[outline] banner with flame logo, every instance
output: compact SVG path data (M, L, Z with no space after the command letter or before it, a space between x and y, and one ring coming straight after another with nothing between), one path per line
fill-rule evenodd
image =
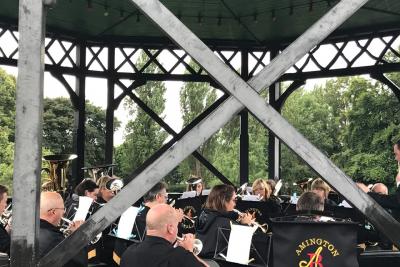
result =
M273 226L273 251L274 267L285 267L289 266L308 267L358 267L356 248L357 242L357 232L355 223L333 222L300 222L292 221L288 222L282 221L274 221Z

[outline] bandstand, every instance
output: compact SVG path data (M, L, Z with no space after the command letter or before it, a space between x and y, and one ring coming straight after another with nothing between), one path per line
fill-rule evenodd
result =
M3 0L0 4L0 64L18 66L15 159L14 163L13 228L11 251L11 266L60 266L119 216L125 210L190 154L196 158L224 183L232 182L196 150L206 140L235 116L240 116L240 183L248 181L249 142L248 131L248 117L250 113L269 129L269 177L280 177L280 143L284 143L305 161L310 167L350 201L369 221L400 248L400 224L372 199L358 189L353 181L283 119L279 113L288 97L309 79L359 75L367 75L387 85L400 101L400 88L386 77L385 73L400 71L400 55L397 47L400 37L400 2L396 0L272 0L268 1L212 0L42 0ZM43 106L43 71L47 71L65 86L75 111L74 151L79 156L73 167L73 177L83 177L85 122L85 79L91 77L107 79L106 138L105 163L113 163L114 112L125 97L129 97L173 137L129 176L130 183L114 198L74 233L42 259L35 258L38 235L42 122L41 117ZM224 92L221 97L180 132L176 132L132 92L149 81L207 82ZM132 59L139 52L145 52L150 60L139 68ZM148 73L145 68L154 63L162 73ZM159 60L164 53L174 60L167 66ZM75 76L75 87L69 84L65 75ZM258 93L268 89L268 104ZM289 88L282 92L280 82L290 82ZM235 69L231 62L240 59L240 70ZM122 94L115 96L115 86L122 88ZM1 39L7 35L14 41L5 43ZM190 58L199 64L194 67L188 64ZM323 57L327 50L332 51L328 59ZM387 57L389 53L395 57L390 62ZM176 71L183 66L184 73ZM124 80L132 81L128 87ZM349 48L357 53L349 53Z

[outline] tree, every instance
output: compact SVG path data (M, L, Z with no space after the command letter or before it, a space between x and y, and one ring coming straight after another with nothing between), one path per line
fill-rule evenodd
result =
M128 121L125 130L125 142L116 148L115 160L117 164L117 174L123 177L127 176L144 163L144 161L162 146L168 135L155 121L134 103L130 98L123 102L133 120ZM163 118L162 114L165 108L165 100L164 96L166 88L163 82L152 82L147 83L136 90L137 96L151 109L158 115ZM149 59L145 53L142 53L139 58L137 64L139 67L143 66ZM149 73L155 73L159 72L158 67L154 64L150 64L145 71Z
M14 150L15 106L16 82L15 77L7 74L4 70L0 69L0 149L0 184L6 185L11 190L12 184L13 166Z
M11 134L11 132L8 128L4 127L0 127L0 180L0 184L7 186L8 188L12 188L13 165L14 147L14 143L9 141L9 138Z
M194 83L185 83L180 91L180 102L182 115L183 125L186 126L195 118L208 108L211 104L215 102L217 98L216 89L211 87L206 83ZM211 179L212 175L197 159L192 156L187 157L180 165L181 172L184 177L188 177L192 174L204 178L207 182ZM217 138L214 136L209 139L200 146L197 150L201 155L211 162L214 160L215 150Z
M289 98L284 108L284 115L300 132L329 157L351 177L355 180L367 182L376 182L380 181L388 184L392 183L396 167L393 162L391 149L394 141L400 137L400 123L398 115L400 110L399 102L390 91L379 83L359 77L347 77L328 80L323 86L319 86L310 91L298 90ZM282 177L290 181L317 175L291 151L284 147L282 154Z
M0 68L0 123L0 127L3 127L9 129L9 136L7 137L9 141L14 142L15 117L15 109L16 87L16 80L14 76L7 74L4 70Z
M44 100L44 113L43 136L43 146L55 154L64 154L73 153L73 136L74 114L74 110L69 99L67 98L60 97L51 99L46 97ZM105 110L102 109L91 104L90 102L86 101L85 145L85 166L91 166L104 164L105 160ZM120 122L115 119L114 122L115 130L119 127Z
M347 104L347 108L344 113L346 120L346 126L342 133L341 140L343 144L343 151L334 155L334 159L342 166L346 173L356 180L368 182L373 182L380 181L388 184L392 184L396 169L395 163L393 165L392 147L394 140L400 136L400 120L398 116L400 109L399 103L390 90L384 87L379 83L366 80L358 77L359 78L349 78L345 81L348 85L348 89L344 94Z

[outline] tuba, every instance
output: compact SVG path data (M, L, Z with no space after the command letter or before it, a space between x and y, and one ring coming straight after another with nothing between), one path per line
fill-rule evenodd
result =
M49 177L48 181L42 184L42 191L54 191L61 192L66 189L66 185L68 169L70 162L78 156L74 154L60 154L58 155L51 155L43 156L43 160L48 161L49 168L42 168L42 172L44 171L48 173Z
M103 164L105 165L101 165L89 167L83 167L82 170L87 171L90 177L97 183L97 182L99 178L104 176L108 176L112 177L113 175L113 169L116 164Z

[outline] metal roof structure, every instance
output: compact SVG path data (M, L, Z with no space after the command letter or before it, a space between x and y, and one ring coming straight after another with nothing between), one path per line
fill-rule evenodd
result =
M388 72L400 71L400 56L395 47L400 31L400 2L395 0L344 0L340 1L316 0L271 0L267 1L213 0L164 0L160 3L156 0L62 0L43 0L44 5L38 0L3 0L0 4L0 64L16 65L18 60L16 139L14 173L14 187L12 253L11 263L15 266L47 266L59 266L109 224L183 159L192 153L223 182L230 182L195 150L205 140L236 114L241 117L240 172L242 179L248 178L248 136L246 140L248 112L256 116L270 131L269 149L270 177L279 176L279 153L281 140L305 161L395 243L399 243L400 225L368 196L358 190L352 181L283 119L278 113L288 96L308 79L313 78L368 74L386 84L400 100L400 88L383 75ZM114 111L124 97L130 97L174 137L136 170L132 171L131 182L114 199L95 214L78 230L42 259L36 259L38 224L39 169L41 156L41 117L44 69L48 71L66 87L76 112L74 146L78 159L73 173L78 177L83 166L85 126L85 77L106 77L108 84L106 163L113 163L113 121ZM196 119L179 133L174 132L167 124L133 94L132 90L152 80L204 81L222 89L226 93ZM147 73L145 68L138 68L130 57L139 50L149 54L149 64L157 64L163 72L156 74ZM164 50L176 58L176 63L169 67L163 66L158 57ZM7 33L18 43L13 50L3 50L1 38ZM318 57L325 46L331 46L335 52L329 61L321 64ZM256 93L266 87L269 91L269 105ZM65 79L66 74L76 76L77 86L73 89ZM240 56L241 68L238 72L231 64L233 56ZM280 92L279 83L283 80L293 82L286 91ZM359 52L351 57L345 52L348 46L355 46ZM193 58L199 64L195 70L186 63L186 58ZM55 44L65 53L57 57L51 52ZM188 73L182 74L173 72L178 65L183 65ZM357 62L363 56L369 57L369 63L360 66ZM114 86L121 86L123 93L115 97ZM371 44L376 41L382 44L377 52ZM129 79L133 81L130 86L124 85L120 79ZM117 52L124 58L121 63L116 61ZM394 55L393 62L386 59L388 52ZM229 58L222 53L227 50L233 53ZM174 49L184 49L184 54L177 54ZM250 66L248 58L253 58L256 63ZM50 39L44 44L44 35ZM129 65L130 71L122 67Z
M236 47L239 43L254 46L278 44L284 44L295 39L339 1L335 0L254 0L245 2L241 0L162 0L161 2L190 29L206 43L221 43L231 44ZM128 0L58 0L56 4L47 11L46 26L49 33L63 34L86 40L120 41L124 40L131 43L138 41L158 43L170 42L161 31ZM395 0L371 0L335 31L333 36L349 33L356 34L362 34L377 30L389 30L398 29L400 24L400 2ZM0 21L16 23L18 16L18 1L12 0L3 0L0 4Z

